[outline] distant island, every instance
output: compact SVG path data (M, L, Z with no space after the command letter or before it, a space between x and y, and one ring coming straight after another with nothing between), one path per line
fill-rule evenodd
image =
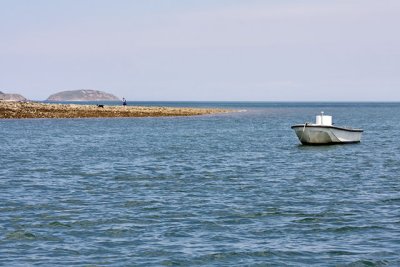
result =
M80 90L78 90L64 91L54 94L48 97L47 101L118 101L121 100L117 97L111 94L104 92L96 90L84 89Z
M21 95L19 94L13 94L3 93L1 90L0 93L0 102L1 100L6 101L27 101L27 99Z

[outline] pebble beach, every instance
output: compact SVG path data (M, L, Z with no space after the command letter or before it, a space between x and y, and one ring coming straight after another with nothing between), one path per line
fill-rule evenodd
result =
M96 105L61 104L53 104L33 102L22 102L0 101L0 119L11 119L34 118L84 118L129 117L152 117L175 116L190 116L211 114L224 113L229 110L219 109L192 108L156 107L128 106L107 106L99 107Z

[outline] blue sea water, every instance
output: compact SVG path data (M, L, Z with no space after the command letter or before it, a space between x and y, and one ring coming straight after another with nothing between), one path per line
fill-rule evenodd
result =
M286 103L172 102L131 102L130 105L186 106L231 108L241 112L191 117L88 119L40 119L0 120L0 266L296 266L400 266L400 103ZM365 129L362 142L358 144L311 147L301 145L289 126L311 120L322 110L333 117L337 125L348 125Z

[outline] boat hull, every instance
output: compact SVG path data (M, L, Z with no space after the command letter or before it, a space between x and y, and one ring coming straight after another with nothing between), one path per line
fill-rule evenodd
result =
M357 143L361 141L361 137L363 130L359 129L355 129L343 128L334 126L305 124L301 124L299 125L295 125L291 127L295 132L301 143L307 145L317 145L336 144Z

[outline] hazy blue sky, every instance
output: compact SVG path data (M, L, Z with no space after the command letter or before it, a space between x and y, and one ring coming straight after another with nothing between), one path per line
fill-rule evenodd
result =
M241 0L107 0L0 0L0 91L20 93L31 99L46 99L50 94L60 91L86 88L106 91L129 100L198 100L279 101L400 101L400 0L345 0L341 1L303 0Z

